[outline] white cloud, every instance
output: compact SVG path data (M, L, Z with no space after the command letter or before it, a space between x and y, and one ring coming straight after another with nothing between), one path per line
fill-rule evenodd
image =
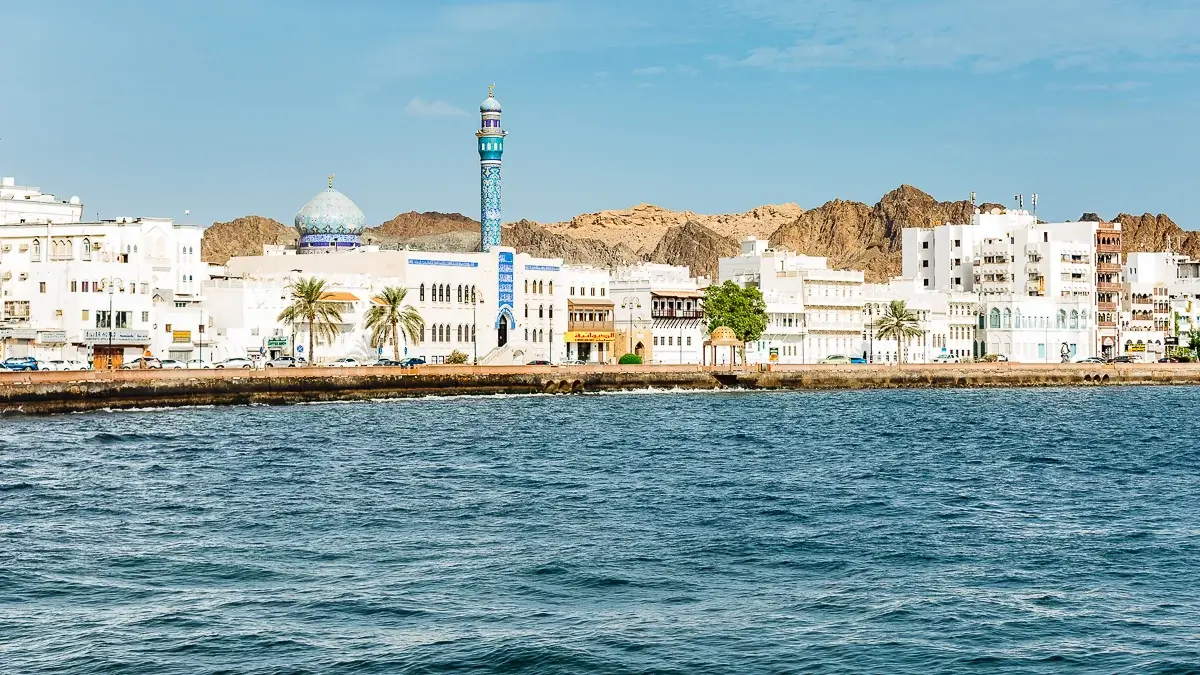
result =
M1045 88L1049 91L1099 92L1125 92L1137 90L1149 86L1149 83L1138 81L1122 81L1113 83L1081 83L1067 84L1053 83L1047 84Z
M420 117L457 117L466 115L465 111L451 104L441 100L426 100L416 96L404 107L404 112L410 115Z
M666 68L662 66L653 66L649 67L637 68L632 71L634 75L641 76L652 76L664 74L666 72Z
M741 65L786 71L837 68L918 69L970 68L979 71L1005 71L1040 62L1061 70L1175 70L1200 67L1200 3L1188 0L1041 0L972 1L945 0L736 0L735 8L777 30L791 33L790 41L757 47L737 58Z

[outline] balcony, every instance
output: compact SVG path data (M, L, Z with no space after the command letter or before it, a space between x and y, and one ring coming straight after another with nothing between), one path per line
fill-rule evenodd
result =
M1121 273L1121 265L1117 263L1105 262L1097 262L1095 266L1098 273Z
M1113 302L1098 302L1097 307L1098 311L1106 311L1115 312L1117 309L1117 303Z
M1096 249L1098 253L1113 253L1120 254L1122 248L1120 244L1096 243Z
M1096 290L1099 292L1109 292L1118 293L1122 290L1120 284L1111 282L1096 282Z
M605 331L615 331L615 322L611 320L609 321L569 321L567 331L592 331L596 332Z
M698 309L689 310L685 309L664 308L662 309L652 309L651 316L654 319L664 318L665 319L675 318L680 319L702 319L704 315L703 311Z
M1101 320L1097 322L1097 326L1101 328L1116 328L1117 325L1115 321L1109 321Z

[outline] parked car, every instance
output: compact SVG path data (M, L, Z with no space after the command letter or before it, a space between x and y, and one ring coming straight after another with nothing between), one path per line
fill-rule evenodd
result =
M164 369L185 369L185 363L181 361L173 359L165 359L161 361L161 367Z
M8 357L0 364L3 368L12 371L36 371L41 369L39 362L33 357Z
M956 364L961 363L961 359L957 356L952 354L940 354L931 361L936 364Z
M232 357L213 364L213 368L218 369L251 369L255 366L252 361L246 358L238 357Z
M869 362L865 358L859 357L850 357L850 364L866 364Z
M210 361L206 361L201 359L191 359L186 362L186 368L191 369L210 369L214 366Z
M573 359L571 360L565 360L559 363L560 365L567 366L576 366L587 365L587 362L582 360Z
M413 368L413 367L426 365L426 360L422 357L411 357L401 361L400 366L404 368Z
M47 361L43 363L39 361L39 367L44 370L59 371L85 371L90 369L89 365L85 362L77 360L56 360Z
M143 369L143 361L145 364L144 369L162 369L163 365L162 361L155 357L140 357L123 363L122 369L129 370Z
M362 364L356 359L352 357L342 357L327 365L327 367L342 368L353 368L360 367Z
M527 365L534 366L552 365L549 360L539 359L528 361Z
M1135 357L1128 355L1121 355L1112 359L1110 362L1115 363L1123 363L1127 364L1132 363L1137 363L1138 361Z
M851 359L848 356L835 354L826 357L820 361L821 364L834 365L847 365L851 363Z
M1009 361L1008 357L1002 354L988 354L977 360L980 362L986 362L990 363L1001 362L1007 362Z
M1088 363L1101 364L1105 363L1104 359L1100 357L1093 356L1089 357L1084 357L1078 358L1073 362L1078 363Z
M1182 358L1171 356L1163 357L1158 360L1159 363L1183 363L1185 362Z
M391 359L381 358L370 364L371 366L384 367L397 367L401 366L401 362Z
M297 358L290 356L281 356L268 361L264 364L264 368L287 367L302 367L306 365L306 361L302 358L297 359Z

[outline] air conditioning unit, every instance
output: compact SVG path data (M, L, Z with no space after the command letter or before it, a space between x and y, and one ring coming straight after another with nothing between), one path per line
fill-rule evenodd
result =
M21 273L19 277L19 281L24 281L28 279L28 274L26 273Z

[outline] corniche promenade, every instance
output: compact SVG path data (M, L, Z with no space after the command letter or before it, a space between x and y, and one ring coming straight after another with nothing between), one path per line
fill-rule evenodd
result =
M413 369L385 368L305 368L301 369L38 372L0 373L0 414L46 414L112 409L223 405L281 405L310 402L347 401L430 396L506 394L575 394L650 389L830 390L841 389L1032 387L1200 384L1200 364L1040 364L982 363L941 365L751 366L745 368L647 365L611 366L425 366Z

